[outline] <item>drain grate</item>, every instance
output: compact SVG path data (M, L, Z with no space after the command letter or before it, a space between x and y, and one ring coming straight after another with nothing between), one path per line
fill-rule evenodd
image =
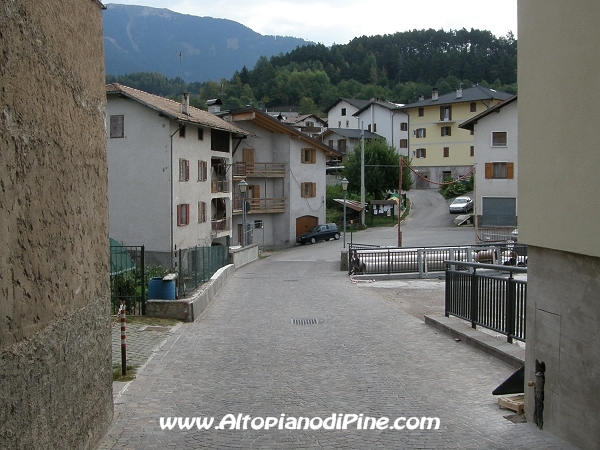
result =
M318 319L292 319L292 323L296 325L315 325L319 323Z

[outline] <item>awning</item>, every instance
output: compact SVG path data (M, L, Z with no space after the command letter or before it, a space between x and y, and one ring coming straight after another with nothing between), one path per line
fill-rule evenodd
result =
M346 199L346 206L351 209L357 211L362 211L363 207L359 201L351 200ZM342 205L344 204L344 199L332 199L336 202Z

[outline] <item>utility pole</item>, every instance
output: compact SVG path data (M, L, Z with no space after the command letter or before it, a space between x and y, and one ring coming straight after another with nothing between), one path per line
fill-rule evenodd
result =
M403 159L401 155L399 157L399 175L398 198L399 201L398 206L398 244L397 242L398 247L402 247L402 233L401 228L402 206L402 171Z
M365 174L364 170L365 164L364 157L365 159L364 150L364 122L361 122L361 203L362 207L361 214L361 227L364 228L365 224Z

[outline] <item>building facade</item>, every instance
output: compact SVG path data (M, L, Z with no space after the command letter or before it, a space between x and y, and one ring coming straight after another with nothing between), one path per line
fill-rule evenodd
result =
M465 175L473 167L476 150L472 131L459 128L459 124L488 109L501 101L508 99L512 95L477 85L466 89L459 88L456 92L440 95L434 88L431 98L418 101L404 106L403 110L409 114L409 155L414 169L421 175L415 178L414 188L431 188L438 189L440 183L449 178L454 179Z
M0 329L0 449L94 449L110 426L113 418L107 191L104 121L105 101L102 15L103 5L97 1L66 0L61 2L42 0L2 1L0 20L0 64L2 75L0 130L1 161L0 166L0 237L0 309L2 318Z
M409 117L407 113L401 109L404 105L381 101L371 99L369 103L357 111L354 115L357 119L360 129L382 136L386 141L388 145L394 147L402 155L407 155L408 151L408 127Z
M251 133L233 153L233 173L234 209L233 213L234 243L241 243L243 230L242 196L239 189L239 184L243 179L248 185L247 193L243 196L246 203L246 223L253 243L262 246L278 246L294 244L297 236L325 222L326 173L325 168L327 158L341 155L333 149L290 126L285 124L257 109L251 107L221 113L223 118Z
M110 237L125 245L145 245L146 251L158 258L160 253L170 255L176 250L199 246L230 245L232 209L232 149L234 144L247 137L248 133L212 114L189 106L187 95L183 94L181 103L114 83L106 86L107 102L107 157L108 161Z
M527 345L524 380L536 382L539 389L543 389L543 431L558 436L582 449L597 449L600 442L598 419L600 415L600 251L598 228L600 221L600 199L597 180L600 161L596 121L600 96L596 77L600 70L600 30L598 26L600 3L591 1L520 0L518 4L519 34L518 74L519 82L519 240L528 245ZM526 387L525 411L528 422L535 423L535 387ZM544 384L535 375L543 370Z
M460 128L474 132L474 145L477 150L475 154L475 205L474 209L477 235L480 241L495 240L504 240L516 237L518 198L518 119L517 96L513 96L467 121L459 125Z

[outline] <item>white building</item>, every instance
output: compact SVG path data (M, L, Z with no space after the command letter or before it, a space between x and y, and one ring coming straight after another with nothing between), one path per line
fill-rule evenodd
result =
M475 152L474 156L475 166L475 205L476 225L478 232L478 237L482 238L485 233L493 233L492 229L498 229L498 233L510 236L511 231L517 226L517 199L518 185L517 181L518 137L518 121L517 96L513 96L460 124L460 128L473 131ZM504 232L499 230L505 228Z
M331 130L351 129L368 131L386 139L387 144L399 150L400 154L407 154L408 148L408 114L402 109L403 105L371 99L367 100L340 98L325 111L328 115L328 125Z
M374 133L385 138L388 145L396 148L401 155L408 155L408 128L409 116L405 111L398 109L405 105L375 100L371 100L368 104L359 109L354 115L357 120L358 128Z
M233 149L234 209L233 223L235 243L240 243L242 234L242 206L239 182L244 180L248 183L246 223L252 231L252 243L262 246L277 246L295 243L296 237L317 225L325 222L326 175L325 170L326 158L340 156L335 150L288 125L255 108L248 107L221 113L221 117L253 134Z
M216 244L228 246L230 242L232 209L231 176L232 147L251 134L212 114L189 106L189 98L185 93L180 103L125 86L114 83L106 86L107 100L107 144L109 215L109 236L125 245L144 245L147 252L172 252L178 249Z

